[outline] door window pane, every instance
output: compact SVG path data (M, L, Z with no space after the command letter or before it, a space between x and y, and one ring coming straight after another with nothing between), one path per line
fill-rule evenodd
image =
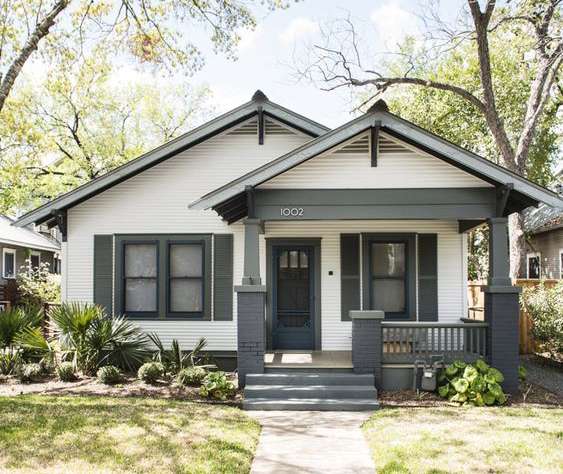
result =
M395 277L402 277L405 273L405 243L374 243L372 246L372 275L375 277L386 277L390 276Z
M292 268L298 268L299 266L298 260L299 252L297 251L293 251L293 250L289 252L289 267Z
M279 264L280 268L287 268L288 266L288 253L287 251L283 251L280 253L279 260Z
M128 312L153 312L157 310L157 296L156 298L157 288L156 279L136 278L126 279L125 288L125 310Z
M171 279L170 294L170 299L171 311L176 312L202 312L202 280L196 279Z
M303 251L301 251L300 254L300 268L308 268L308 257L307 252Z
M401 279L373 279L373 290L374 300L373 309L380 310L387 312L405 312L405 282Z
M126 312L157 312L157 276L158 272L157 253L157 244L149 243L134 244L126 244L124 249L125 309Z
M201 277L202 275L203 252L202 245L198 244L172 244L170 247L170 277Z
M148 277L152 278L156 277L157 271L157 250L155 244L127 244L125 247L125 277Z

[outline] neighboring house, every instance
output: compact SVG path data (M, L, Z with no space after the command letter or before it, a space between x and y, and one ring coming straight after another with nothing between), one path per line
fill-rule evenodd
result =
M51 273L60 273L60 244L55 237L55 233L40 228L41 232L25 227L18 227L13 225L13 220L6 216L0 215L0 252L1 256L0 267L0 289L3 293L10 280L14 280L18 273L22 271L28 259L33 267L37 267L42 263L48 263ZM4 301L8 297L2 293L0 300Z
M527 244L526 267L520 276L522 278L536 278L563 279L563 209L551 207L543 204L535 208L527 209L524 214L525 230L527 237ZM563 175L563 162L554 174L561 179ZM559 192L563 186L559 183Z
M561 207L559 196L489 161L456 146L388 112L382 101L363 115L333 130L271 102L258 90L252 100L113 171L46 204L20 218L16 225L57 223L63 235L63 298L68 301L97 302L115 314L126 314L147 331L156 331L167 344L176 337L187 350L203 335L215 356L236 357L241 386L248 374L272 371L293 358L274 351L299 351L314 360L298 367L314 370L316 356L324 367L370 373L381 387L410 386L416 351L449 356L485 357L505 372L508 391L517 385L518 347L518 289L511 286L508 267L507 215L541 202ZM467 312L466 231L487 221L490 227L491 264L485 324L462 324Z

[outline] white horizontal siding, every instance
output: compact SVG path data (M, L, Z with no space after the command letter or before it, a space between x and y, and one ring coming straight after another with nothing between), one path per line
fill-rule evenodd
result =
M378 157L377 166L372 168L369 153L328 153L313 158L264 183L260 187L266 189L289 189L293 188L310 189L327 189L336 188L353 189L376 188L382 189L405 188L438 188L461 187L488 187L492 185L441 160L428 154L409 147L412 151L400 153L389 153L381 152Z
M192 148L72 208L68 214L68 242L64 249L65 285L63 292L66 301L93 302L93 235L98 234L141 233L234 233L234 283L241 282L243 265L243 232L241 224L227 226L213 211L190 211L187 206L194 200L245 173L289 151L310 138L299 135L266 135L264 145L259 146L257 136L229 135L225 133ZM206 336L209 350L236 350L236 310L235 306L235 318L232 322L198 321L141 321L139 325L148 331L158 332L166 344L176 337L184 348L192 347L199 337Z
M321 238L321 334L323 350L350 350L351 338L351 322L341 321L340 306L340 233L380 232L401 232L438 233L438 310L440 322L457 322L465 313L462 294L465 290L463 275L463 255L462 236L458 232L457 222L453 221L313 221L288 222L267 222L265 238L296 237L310 237ZM265 269L265 244L262 238L261 251L261 269ZM333 275L329 275L329 271L333 271Z

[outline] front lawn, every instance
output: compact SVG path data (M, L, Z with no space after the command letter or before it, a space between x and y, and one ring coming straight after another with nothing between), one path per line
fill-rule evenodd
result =
M418 407L386 408L374 414L363 428L370 447L378 473L435 473L492 472L519 473L533 472L560 473L563 465L563 409L559 408L520 405L494 408Z
M0 397L0 472L141 472L218 473L249 472L260 430L258 423L236 408L183 401L144 398L72 397L28 396Z

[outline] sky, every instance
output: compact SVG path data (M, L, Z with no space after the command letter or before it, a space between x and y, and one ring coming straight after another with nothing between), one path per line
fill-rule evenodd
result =
M422 0L302 0L286 10L278 10L258 17L258 26L254 32L243 32L236 62L215 54L208 48L203 48L208 64L192 78L194 82L208 84L213 93L213 102L218 113L227 111L249 100L256 89L260 89L273 101L330 127L338 126L352 118L353 105L349 91L329 92L320 90L318 85L295 80L293 57L296 51L302 51L303 47L319 38L319 25L332 19L346 17L349 13L364 29L369 40L379 47L392 48L407 34L416 34L422 27L418 14L423 4ZM460 0L443 0L441 8L446 15L455 15L464 1Z

